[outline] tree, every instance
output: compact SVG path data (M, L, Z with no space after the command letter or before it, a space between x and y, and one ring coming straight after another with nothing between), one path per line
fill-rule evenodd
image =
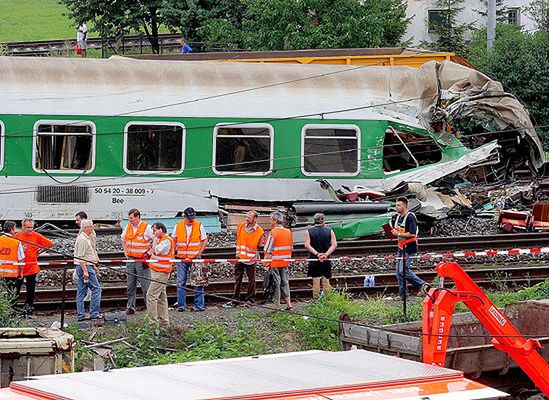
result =
M238 46L255 50L281 50L327 48L345 48L368 47L397 46L405 31L409 21L406 17L406 4L401 0L242 0L241 18L237 18L233 15L225 19L208 19L198 31L201 38L206 42L216 41L227 42L236 42Z
M436 40L432 42L423 42L420 44L434 50L454 52L459 55L464 55L467 48L466 34L473 29L474 23L459 23L459 16L464 8L463 4L465 0L435 0L435 7L440 9L442 20L438 22L430 22L430 28L436 36Z
M508 9L505 4L503 0L496 0L496 22L508 22ZM473 10L477 13L485 18L489 17L487 11L488 7L488 0L480 0L484 7L482 10Z
M493 48L489 52L486 48L486 28L480 29L474 32L470 45L469 59L479 70L502 83L506 89L517 96L521 102L527 106L534 123L547 148L549 144L549 96L549 76L547 72L549 68L549 32L542 30L532 33L524 32L518 27L506 24L498 24Z
M237 28L240 26L245 7L240 0L164 0L161 10L165 24L169 27L180 32L188 39L195 41L201 41L199 30L207 21L230 22Z
M533 0L529 5L524 8L525 12L531 19L535 21L538 29L546 31L549 31L549 0Z
M159 53L159 48L158 35L159 27L162 22L162 17L158 12L165 0L111 0L107 1L101 0L60 0L60 3L65 5L69 10L69 16L76 21L77 25L85 22L93 24L94 30L98 32L103 39L117 39L132 31L141 31L145 33L155 53Z

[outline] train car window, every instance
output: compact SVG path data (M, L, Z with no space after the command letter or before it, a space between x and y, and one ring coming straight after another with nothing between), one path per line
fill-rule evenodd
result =
M35 156L34 164L36 169L41 171L45 170L50 171L86 171L92 169L93 159L93 126L90 124L76 123L59 123L38 123L35 127Z
M0 170L4 169L3 168L4 162L4 139L5 135L4 130L4 126L3 122L0 121Z
M271 125L249 124L243 125L226 124L216 126L214 130L214 144L213 167L215 172L219 174L256 174L263 175L268 173L272 170L273 132Z
M386 132L383 148L383 170L388 173L403 171L422 166L439 162L442 158L442 151L433 139L427 136L409 132L405 132L389 127Z
M356 175L359 171L360 147L360 132L358 127L348 125L340 126L310 125L303 128L302 143L303 154L302 163L302 171L307 175L325 174L338 175Z
M125 145L125 170L131 173L178 173L184 170L184 127L180 124L173 123L169 124L131 123L126 126Z

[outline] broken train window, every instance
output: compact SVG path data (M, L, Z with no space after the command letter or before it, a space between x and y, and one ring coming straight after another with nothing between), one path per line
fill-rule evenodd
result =
M125 168L128 172L173 173L178 173L183 170L184 154L184 126L174 123L157 123L153 124L143 123L130 123L126 127L125 162Z
M409 132L402 131L389 127L386 132L383 147L383 170L386 172L395 172L402 171L438 162L442 159L442 151L433 139L427 136Z
M214 132L214 144L213 167L215 172L221 174L241 173L244 174L268 174L272 169L272 151L273 131L271 125L257 124L247 124L243 125L227 124L223 124L215 127Z
M35 126L35 150L34 165L36 170L63 171L85 171L93 169L94 126L90 123L63 121L65 122L48 122L38 122Z
M321 174L342 175L355 175L359 172L360 138L360 132L358 127L350 125L335 126L323 125L306 125L303 130L303 139L302 150L303 154L302 163L302 169L304 174L309 175Z

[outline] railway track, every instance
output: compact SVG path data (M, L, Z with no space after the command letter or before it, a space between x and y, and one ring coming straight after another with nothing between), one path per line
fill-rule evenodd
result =
M56 40L35 41L21 42L11 42L5 43L9 56L42 56L49 55L53 53L69 53L74 51L76 43L76 39L58 39ZM127 50L141 50L150 47L149 41L145 35L130 35L125 37L115 44L115 41L107 43L108 46L116 46L122 54ZM173 50L180 46L179 41L182 35L168 33L166 34L159 34L159 45L161 50ZM87 38L88 49L94 49L101 50L105 42L100 38Z
M481 250L488 249L497 250L528 247L549 247L549 233L528 233L513 235L469 236L425 238L420 239L420 254L434 252L468 250ZM334 256L365 256L373 254L379 254L383 255L394 254L396 249L396 240L381 239L379 240L364 240L344 241L338 242L338 248ZM215 258L226 259L235 257L235 247L225 247L206 248L202 258ZM123 252L108 252L98 254L101 260L113 260L125 258ZM308 256L308 252L303 245L299 245L294 248L293 257L298 258L304 258ZM64 259L58 255L40 255L40 261L58 262ZM53 265L47 268L64 268L59 265Z
M549 268L545 266L534 266L536 267L502 268L497 270L491 269L475 269L466 271L478 285L484 288L500 288L504 285L509 288L535 284L549 278ZM335 288L344 288L350 293L361 295L395 294L398 290L398 285L395 274L389 273L374 274L375 280L375 287L363 287L364 275L344 276L334 277L331 281ZM62 289L49 289L37 291L35 307L37 311L52 311L59 310L61 306ZM102 288L102 307L109 308L124 307L127 300L125 286L108 286ZM233 281L223 281L221 282L212 282L206 290L207 302L211 304L226 302L233 292ZM298 299L311 298L311 278L295 278L290 281L292 297ZM66 308L75 309L76 288L67 288L66 293ZM418 276L431 283L436 276L436 272L432 271L417 271ZM167 291L170 305L176 301L176 290L175 286L169 286ZM262 281L256 281L256 286L258 293L258 301L267 301L262 292ZM189 289L189 304L192 304L192 293ZM451 281L447 280L444 285L451 288ZM24 294L21 294L21 301L24 301ZM142 299L139 300L143 306Z

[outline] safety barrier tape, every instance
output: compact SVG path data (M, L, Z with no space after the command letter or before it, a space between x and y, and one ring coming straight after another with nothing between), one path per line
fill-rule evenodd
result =
M549 253L549 247L541 247L539 248L528 248L504 250L493 250L469 251L446 253L428 253L419 255L403 256L367 256L349 257L343 256L326 259L332 261L390 261L399 260L407 258L421 260L457 258L490 257L504 255L531 255ZM198 259L175 259L161 261L148 259L117 259L99 260L100 264L147 263L154 262L160 264L164 264L182 262L207 263L228 263L228 264L245 261L250 262L262 262L267 264L270 260L262 259L241 260L236 258L230 259L213 258L209 259L204 258ZM72 260L52 261L48 262L44 261L32 262L27 263L23 262L13 262L0 260L0 264L10 264L15 265L36 264L40 266L61 266L69 264L73 264L79 261L71 259ZM298 258L289 258L285 259L278 259L275 261L292 262L302 262L315 261L318 259Z

